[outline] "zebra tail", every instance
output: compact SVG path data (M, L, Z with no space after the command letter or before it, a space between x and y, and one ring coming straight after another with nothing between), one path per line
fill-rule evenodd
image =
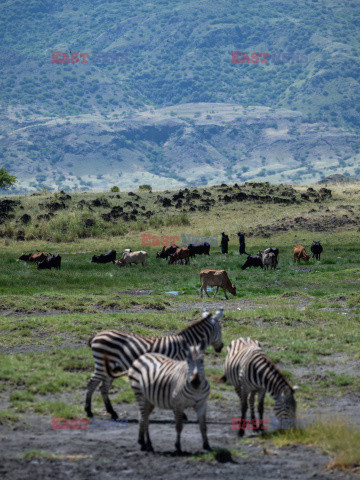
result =
M217 383L226 383L227 381L226 375L224 373L217 381Z
M127 375L128 371L127 370L122 372L116 373L110 368L110 363L107 354L104 354L103 359L104 357L104 360L105 370L108 376L112 378L119 378L124 376Z

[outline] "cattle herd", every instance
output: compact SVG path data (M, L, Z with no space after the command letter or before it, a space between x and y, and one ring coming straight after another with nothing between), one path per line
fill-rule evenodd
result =
M210 255L210 244L206 242L197 245L191 244L186 247L179 247L174 244L168 246L164 246L162 250L156 254L156 258L167 259L169 266L176 263L187 264L191 263L189 259L201 254ZM116 250L111 250L101 255L93 255L91 262L103 264L112 262L119 267L135 265L141 264L145 268L148 254L144 251L136 251L134 252L130 249L125 249L122 254L120 259L116 260ZM225 298L228 299L226 290L236 296L236 287L231 282L225 270L211 270L205 269L200 272L201 288L200 290L202 298L204 289L208 297L207 286L216 287L215 297L220 287L224 290ZM275 247L271 247L252 255L248 255L245 261L241 267L242 270L253 267L259 267L266 270L276 269L278 263L279 249ZM19 255L19 260L36 263L39 270L55 268L60 270L61 266L61 256L58 254L54 254L43 252L38 252ZM310 257L303 246L298 244L293 248L293 261L298 263L302 259L309 262ZM311 248L312 255L316 260L320 260L320 256L323 250L322 244L318 241L312 243Z

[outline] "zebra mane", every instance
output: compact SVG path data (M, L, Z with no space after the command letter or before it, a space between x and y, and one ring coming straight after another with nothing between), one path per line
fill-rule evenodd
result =
M289 381L285 376L280 370L276 364L264 353L263 352L264 357L279 375L280 376L281 376L284 381L288 386L293 393L295 392L294 388L291 385Z
M200 320L197 320L193 322L183 329L177 333L179 335L190 329L191 329L195 326L200 324L204 322L212 317L212 315L211 313L207 313L205 317L204 315Z

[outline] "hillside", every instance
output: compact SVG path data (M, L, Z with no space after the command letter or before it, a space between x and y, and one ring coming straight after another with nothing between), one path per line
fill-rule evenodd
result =
M358 23L360 4L353 2L302 0L298 2L264 0L250 5L243 0L238 2L182 1L175 4L166 0L153 4L145 2L83 0L74 5L66 0L52 2L7 0L0 5L0 40L2 44L0 64L5 76L0 91L1 163L20 178L16 191L33 191L39 188L107 189L112 183L124 188L135 188L140 183L149 183L156 188L236 182L258 179L279 183L313 183L334 172L359 177L359 133L360 119ZM232 63L232 51L268 52L268 63L246 64ZM52 51L88 53L87 63L52 63Z

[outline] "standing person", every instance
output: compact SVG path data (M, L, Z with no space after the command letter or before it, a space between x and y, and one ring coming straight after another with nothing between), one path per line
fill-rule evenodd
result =
M228 245L229 239L228 235L227 235L223 232L222 231L221 246L221 250L223 254L227 254L228 252Z
M243 233L238 232L237 234L239 238L239 251L240 255L244 254L248 255L245 250L245 234Z

